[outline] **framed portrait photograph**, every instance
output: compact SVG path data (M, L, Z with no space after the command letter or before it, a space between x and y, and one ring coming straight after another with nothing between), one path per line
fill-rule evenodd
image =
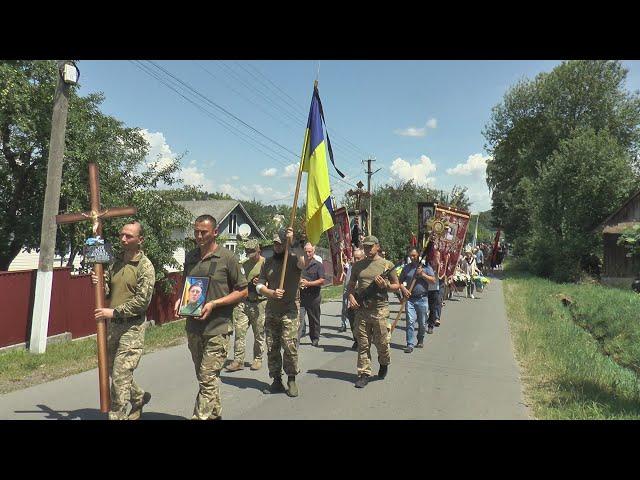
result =
M182 294L180 306L178 312L180 316L192 316L197 317L201 316L203 307L206 302L207 295L209 284L209 277L203 277L187 276L185 282Z

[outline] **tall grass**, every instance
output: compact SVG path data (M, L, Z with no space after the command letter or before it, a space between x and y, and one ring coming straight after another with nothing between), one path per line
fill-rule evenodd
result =
M640 419L640 391L639 387L640 363L640 296L632 292L595 285L561 284L511 271L505 280L505 299L517 356L524 373L525 395L529 398L535 417L543 419ZM571 304L563 306L562 298L568 298Z

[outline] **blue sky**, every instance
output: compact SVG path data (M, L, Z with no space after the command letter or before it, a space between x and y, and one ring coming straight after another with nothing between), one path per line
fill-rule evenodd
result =
M337 165L347 175L346 182L339 181L336 174L329 180L339 204L345 191L359 180L366 184L365 166L360 162L368 157L375 158L374 169L382 169L372 177L374 185L412 178L423 185L448 190L455 184L468 186L474 212L490 208L490 195L485 181L486 153L482 131L489 119L491 108L500 102L507 89L518 81L552 69L560 61L357 61L349 60L251 61L154 61L162 68L193 88L197 93L190 92L174 80L174 87L199 106L193 105L130 61L85 60L78 63L81 73L81 94L99 91L105 95L102 111L123 121L127 126L141 128L151 145L149 159L174 157L184 153L181 176L186 184L201 185L205 190L225 192L239 199L257 199L267 203L292 203L295 184L295 167L301 149L314 80L319 71L319 88ZM624 61L630 71L626 86L631 90L640 90L640 61ZM170 78L145 60L144 65L164 78ZM207 101L213 101L238 119L222 112ZM263 135L241 124L240 119Z

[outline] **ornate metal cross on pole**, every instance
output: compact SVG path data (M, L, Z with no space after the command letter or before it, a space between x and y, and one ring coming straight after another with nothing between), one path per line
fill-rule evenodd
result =
M102 220L110 218L134 215L138 209L134 207L115 208L100 210L100 189L97 163L89 163L89 181L91 205L91 212L64 214L56 215L56 223L61 224L75 223L88 220L93 223L93 236L102 235ZM109 412L110 402L108 375L106 323L104 319L99 319L97 323L98 362L100 397L100 410L104 413ZM102 264L96 263L93 268L99 282L94 286L95 302L95 308L105 308L104 272Z

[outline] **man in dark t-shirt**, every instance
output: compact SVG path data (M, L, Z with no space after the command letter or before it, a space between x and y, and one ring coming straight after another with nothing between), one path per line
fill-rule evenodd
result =
M324 283L325 275L323 263L314 258L315 248L311 243L307 242L304 247L305 255L305 266L301 274L300 289L300 324L298 334L298 346L304 329L305 319L306 314L309 318L309 335L313 346L318 347L319 345L321 305L321 288Z

